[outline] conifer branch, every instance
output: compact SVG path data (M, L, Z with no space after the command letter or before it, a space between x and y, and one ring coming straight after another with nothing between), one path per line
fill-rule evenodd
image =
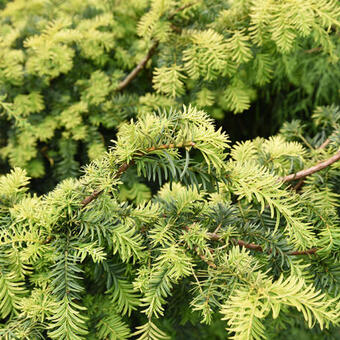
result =
M303 178L322 170L331 165L339 160L340 160L340 149L337 153L328 159L324 161L322 161L315 165L307 169L299 171L299 172L282 177L279 179L284 183Z
M239 240L235 238L231 239L232 243L248 249L260 252L264 252L264 251L261 245L252 243L248 243L242 240ZM311 255L316 253L319 249L317 248L310 248L312 249L308 249L301 251L293 251L285 253L285 254L289 256L300 255ZM218 234L214 233L209 233L208 235L212 241L219 241L221 238ZM269 254L273 252L272 251L271 248L268 252Z
M314 47L316 48L313 48L303 51L308 54L319 52L323 49L320 47Z
M137 76L140 72L145 66L147 62L148 62L155 52L158 45L158 41L157 41L153 43L153 44L146 55L140 62L128 75L122 82L120 82L116 89L116 91L121 91L127 87Z
M297 184L293 187L294 191L299 191L303 185L304 183L305 177L304 177L300 179ZM332 139L328 138L316 149L323 149L325 148L330 144L331 140Z
M247 243L242 240L239 240L233 239L233 243L234 243L242 247L256 251L263 252L264 252L263 248L260 245L252 243ZM318 250L318 248L313 248L309 249L301 251L294 251L288 252L285 254L289 256L300 255L310 255L315 254ZM271 248L268 252L269 254L272 253L272 252Z
M167 144L163 144L158 146L154 146L149 148L144 151L140 151L139 153L136 153L134 157L141 157L145 156L145 155L155 151L162 150L180 148L192 147L196 146L194 142L185 142L187 143L173 144L174 143ZM121 165L118 169L116 174L115 174L113 178L116 179L118 178L125 172L133 165L135 164L135 159L133 159L128 163L126 162ZM95 190L92 194L88 196L81 202L82 208L84 208L90 203L94 200L98 198L99 196L103 191L104 190Z
M46 20L36 29L34 22L28 24L26 33L17 35L21 22L26 22L32 14L43 19L48 17L49 9L21 11L24 0L15 0L10 9L1 10L4 25L9 19L13 24L0 35L3 41L3 64L0 68L0 78L6 90L1 97L5 134L0 152L15 169L5 176L0 176L0 216L3 227L0 231L0 316L4 321L0 326L0 339L5 336L85 339L91 336L100 339L118 338L165 339L167 335L152 322L159 317L169 320L173 300L185 303L175 287L196 284L190 292L190 310L200 315L203 323L209 324L221 311L228 333L241 340L265 338L267 320L292 307L300 311L310 329L317 322L326 328L339 320L337 301L333 298L339 290L339 271L333 255L339 246L340 234L336 164L318 174L335 184L325 188L287 171L286 175L295 177L283 186L284 173L273 176L273 167L279 171L297 163L302 158L306 160L302 176L307 176L310 165L318 172L340 148L333 148L336 135L324 135L329 128L337 128L339 107L317 108L313 118L318 127L318 135L310 138L318 141L316 147L303 137L304 125L297 121L287 125L279 136L231 145L226 132L215 127L213 118L201 108L212 106L223 92L223 100L217 100L217 110L239 112L246 110L264 85L289 78L289 69L274 70L288 52L298 60L289 60L293 70L303 69L315 85L315 75L321 67L325 74L320 96L329 93L333 102L338 91L333 90L334 67L327 68L327 53L332 56L340 6L337 0L312 1L302 5L300 0L292 0L287 6L281 2L247 1L240 7L235 0L226 11L219 11L199 0L187 0L175 3L153 0L148 8L133 6L127 1L111 2L109 11L84 0L98 15L90 17L72 0L57 20ZM49 175L46 167L54 167L59 185L48 194L44 184L34 180L30 191L30 179ZM119 128L113 150L103 158L98 158L104 151L108 135L102 136L101 129ZM291 256L302 256L314 279L310 280L294 274L299 268L299 261L291 261ZM88 165L81 180L74 178L85 157L76 153L85 149L89 159L97 159ZM141 38L147 44L135 62L126 45L136 46ZM306 58L300 66L297 42L314 38L313 43L300 51ZM281 269L290 264L291 272L263 270L262 264L273 266L275 261L281 262ZM132 334L126 318L148 320ZM308 187L301 202L291 191L304 185ZM319 55L326 57L315 72L309 66ZM214 185L228 173L229 179L223 183L223 196ZM268 45L268 40L275 48L261 52L255 47ZM29 74L45 80L43 84L30 81ZM178 106L186 97L191 104L181 110ZM17 48L10 42L17 37L24 42ZM125 120L142 111L134 122L124 124ZM145 94L132 88L151 88L155 90ZM297 134L308 147L290 138ZM254 72L240 73L247 63ZM178 331L178 326L166 327L172 335ZM112 21L112 13L121 13L120 20ZM56 106L58 118L47 109ZM134 168L141 176L129 176ZM235 205L234 197L239 197L240 208ZM33 194L35 187L46 194ZM152 200L155 186L161 188ZM49 92L48 84L52 84L55 91ZM201 159L192 156L198 151ZM55 165L49 155L58 160ZM79 149L79 142L87 147ZM317 260L322 251L322 262ZM65 81L57 82L61 75Z
M208 264L208 266L213 268L216 269L217 267L215 263L208 259L207 259L205 255L201 254L197 246L195 249L195 250L197 254L204 262Z
M155 41L152 45L150 49L148 51L146 55L139 63L126 77L122 82L120 82L115 90L118 92L123 90L124 89L134 80L154 54L155 53L159 43L158 41ZM182 7L177 8L170 16L169 14L168 20L170 20L174 18L176 14L194 5L196 3L190 3L192 4L187 4L182 6Z
M304 183L305 179L304 177L300 179L297 184L293 187L294 191L298 192L300 190Z
M261 252L263 252L263 247L262 249L261 245L256 244L252 243L247 243L242 240L239 240L233 239L232 242L242 247L253 250Z
M309 255L314 254L320 249L316 248L310 248L312 249L308 249L303 251L293 251L288 253L288 255Z
M174 18L176 14L177 14L182 11L190 7L191 7L197 3L198 2L193 2L195 3L190 3L182 6L176 9L173 13L169 15L168 20L170 20Z
M331 142L330 138L327 138L320 146L318 149L323 149L327 146L329 146L327 145Z
M129 163L123 163L119 168L117 172L114 177L114 179L118 178L125 172L133 165L135 164L135 162L133 158Z
M86 197L81 203L82 207L84 208L86 206L98 197L103 191L104 190L95 190L92 194Z

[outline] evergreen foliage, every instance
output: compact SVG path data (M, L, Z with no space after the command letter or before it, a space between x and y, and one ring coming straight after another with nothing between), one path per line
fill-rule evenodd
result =
M58 180L79 175L79 167L103 154L117 126L127 119L153 110L192 104L204 109L215 118L222 118L226 112L238 113L249 109L252 102L256 102L255 110L269 95L277 119L273 124L274 128L286 118L287 112L308 111L316 105L339 101L338 73L340 7L336 0L232 0L202 0L198 1L180 0L151 0L125 1L105 0L35 1L16 0L0 4L6 5L0 12L1 30L0 99L2 136L0 140L0 156L4 167L22 167L33 178L48 178L52 187ZM136 199L139 189L147 191L142 183L130 182L122 196Z
M299 337L339 339L340 307L340 236L339 209L340 125L339 92L340 6L337 0L137 0L133 1L105 0L0 0L0 168L0 194L0 339L153 339L274 339ZM224 130L215 126L214 119L251 110L258 114L269 99L271 108L267 110L275 122L269 131L275 130L289 115L296 119L285 123L276 135L233 143ZM312 119L304 123L294 116L302 111ZM31 183L38 179L40 196L33 190ZM311 108L331 102L336 105L319 107L310 115Z
M224 131L215 129L213 120L204 112L191 106L145 114L120 126L113 147L102 157L88 164L81 179L66 179L48 194L38 197L28 192L28 177L24 170L15 167L8 175L0 177L0 253L1 339L151 339L181 339L183 329L204 324L212 336L215 324L224 328L221 338L240 339L272 339L274 334L289 329L293 323L302 323L306 327L324 330L331 333L340 321L340 262L339 186L340 110L335 106L317 109L313 115L316 134L308 137L301 122L287 123L278 135L268 139L260 138L232 145ZM139 176L147 178L160 188L152 199L138 205L120 201L120 185L127 180L135 167Z

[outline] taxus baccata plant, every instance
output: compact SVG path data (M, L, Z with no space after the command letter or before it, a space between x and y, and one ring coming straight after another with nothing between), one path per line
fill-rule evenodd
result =
M339 97L336 63L338 59L340 7L336 0L302 0L279 1L268 0L200 1L178 0L140 0L136 1L92 0L49 1L41 0L17 0L8 2L0 14L1 27L0 36L1 57L0 72L1 123L0 156L5 168L18 166L25 169L32 178L44 177L54 181L78 175L80 166L102 154L114 129L125 120L155 109L190 103L205 109L214 117L222 117L227 111L236 113L247 110L258 95L262 98L272 97L280 123L287 107L289 111L307 109L315 103L337 101ZM147 189L133 182L126 187L122 198L136 198L138 193ZM280 96L292 92L285 100ZM145 68L149 69L142 75L138 74ZM298 108L296 97L303 105Z
M319 108L313 115L318 134L311 138L304 134L304 126L297 121L285 125L280 134L268 139L259 138L231 146L226 133L215 129L212 119L205 113L190 106L151 114L121 125L113 147L101 158L89 164L80 179L65 179L52 192L40 197L27 193L29 180L25 171L17 168L0 178L0 253L1 339L133 339L202 338L214 338L215 325L222 325L224 339L270 339L296 322L328 332L340 322L340 241L339 208L340 111L337 107ZM161 188L147 203L136 205L119 202L119 183L124 182L133 168L141 175Z

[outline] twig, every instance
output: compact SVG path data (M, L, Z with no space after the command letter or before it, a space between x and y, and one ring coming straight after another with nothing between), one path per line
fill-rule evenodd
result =
M86 197L81 203L81 204L83 208L85 207L99 196L103 191L104 190L95 190L92 194Z
M196 253L204 262L208 264L208 266L212 267L212 268L216 269L217 267L214 262L210 261L212 260L207 259L205 255L201 253L199 247L195 247L194 249ZM190 231L190 227L186 225L185 227L184 225L184 229L188 232ZM189 249L190 251L190 249L187 244L186 246L188 250ZM212 254L213 251L208 248Z
M151 47L148 51L146 55L132 71L126 76L124 80L119 83L115 90L116 91L118 92L123 90L124 89L134 80L154 54L155 53L159 43L158 41L155 41ZM173 13L169 15L167 19L169 20L173 19L176 15L178 13L194 5L196 3L190 3L176 9Z
M211 261L208 259L207 259L205 255L201 254L198 247L197 248L196 246L195 251L200 258L211 267L215 269L217 268L216 264Z
M217 234L220 229L222 225L222 223L220 223L214 231L213 234Z
M175 144L173 143L160 145L158 146L154 146L149 148L144 151L141 151L134 156L143 156L148 153L155 151L162 150L178 148L192 147L196 146L194 142L186 142L188 143L183 143Z
M302 170L294 174L288 175L280 178L281 181L285 183L291 181L300 179L308 176L322 170L331 165L339 160L340 160L340 149L337 153L330 158L324 161L322 161L315 165L307 169L303 170Z
M305 177L301 178L297 184L293 187L294 191L298 192L301 188L304 183L305 179Z
M235 240L233 241L239 245L239 246L244 247L248 249L255 250L255 251L264 252L262 247L260 245L252 243L247 243L241 240ZM311 255L316 253L319 249L317 248L313 248L309 249L301 251L294 251L288 252L285 254L289 256L300 255ZM272 252L271 248L268 252L268 253L272 253Z
M305 53L310 54L317 52L319 52L323 49L320 47L314 47L316 48L312 48L304 51Z
M54 238L54 236L50 235L43 241L42 242L43 245L46 244L50 243Z
M118 178L125 172L133 165L135 164L135 160L133 159L128 163L123 163L119 168L117 172L114 176L113 178L115 179Z
M315 254L318 250L318 248L310 248L312 249L308 249L303 251L293 251L288 253L287 255L302 255Z
M260 252L264 252L264 251L261 245L256 244L252 243L247 243L242 240L232 239L231 241L235 244L248 249ZM312 248L307 250L299 251L292 251L285 254L289 256L310 255L314 255L318 250L318 248ZM198 256L206 263L211 267L215 269L217 268L216 264L210 260L206 258L206 256L200 253L198 247L196 247L195 250ZM216 240L217 236L219 240L219 238L217 234L211 233L210 235L211 239L212 237ZM269 254L273 252L272 251L271 248L268 252Z
M248 243L242 240L239 240L234 238L230 240L232 241L231 242L242 247L253 250L261 252L265 252L264 251L261 245L256 244L252 243ZM318 249L316 248L312 248L302 251L294 251L286 253L286 255L301 255L314 254L316 253ZM208 233L210 240L215 241L219 241L221 240L221 236L214 232L215 233ZM268 252L268 254L272 252L271 248Z
M170 20L174 18L176 14L190 7L191 7L197 3L198 2L193 2L195 3L190 3L182 6L176 9L173 13L168 16L168 20Z
M215 241L220 241L221 237L217 234L215 233L207 233L207 234L210 239L210 240Z
M170 149L179 148L192 147L196 146L194 142L186 142L188 143L172 144L174 143L168 144L163 144L158 146L154 146L149 148L144 151L141 151L135 154L134 158L138 157L142 157L154 151ZM116 173L113 177L115 179L119 178L122 174L128 170L131 166L135 164L135 159L133 159L128 163L126 162L121 165L118 169ZM99 197L103 191L104 190L95 190L92 194L88 196L81 202L82 208L84 208L91 202Z
M327 138L320 146L318 149L323 149L327 146L329 146L327 145L331 142L330 138Z
M261 245L256 244L252 243L247 243L241 240L232 239L233 243L237 244L242 247L253 250L261 252L265 252L264 251ZM289 256L302 255L311 255L316 253L319 249L317 248L313 248L309 249L301 251L293 251L285 253L285 254ZM272 253L272 249L271 248L268 252L269 254Z
M296 191L296 192L300 190L304 183L305 177L301 178L297 184L293 187L294 191ZM326 148L331 141L331 140L332 139L328 138L317 148L318 150Z
M251 243L247 243L242 240L240 240L232 239L233 243L237 244L242 247L253 250L261 252L263 252L263 247L257 244Z
M123 81L119 83L119 84L115 90L117 91L121 91L127 87L133 79L137 78L136 77L139 73L145 66L147 62L148 62L155 52L158 45L158 41L155 41L149 50L147 54L140 62L126 77Z

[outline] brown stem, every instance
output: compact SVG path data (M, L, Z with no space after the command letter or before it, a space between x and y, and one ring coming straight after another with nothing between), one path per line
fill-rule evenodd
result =
M181 34L182 32L182 28L174 25L175 24L171 24L171 29L178 34Z
M330 138L327 138L320 146L318 149L323 149L327 146L329 146L327 145L331 142Z
M135 164L135 160L133 159L128 163L123 163L119 168L117 172L114 177L114 179L118 178L132 166Z
M324 161L322 161L308 169L302 170L294 174L291 174L280 178L281 181L285 183L293 180L297 180L308 176L326 168L339 160L340 160L340 149L337 153L330 158Z
M222 223L220 223L214 231L213 234L217 235L218 232L222 226Z
M170 20L174 18L176 14L190 7L191 7L197 3L190 3L185 5L184 5L176 9L173 13L168 16L168 20Z
M252 250L261 252L265 252L264 251L261 245L256 244L252 243L247 243L242 240L233 239L230 241L236 245ZM312 248L307 250L299 251L292 251L285 254L289 256L307 255L311 255L315 254L318 250L318 248ZM200 253L200 252L198 248L196 246L195 251L200 258L211 267L215 269L217 268L216 264L210 260L206 258L206 256ZM215 240L219 240L220 238L217 234L213 233L211 233L210 235L209 233L210 238ZM269 254L273 252L272 251L271 248L268 252ZM188 231L189 229L188 227L184 228Z
M241 240L239 240L233 239L232 242L242 247L246 247L245 248L261 252L263 252L263 249L260 245L252 243L247 243Z
M50 235L42 242L43 245L46 244L50 243L54 238L54 236Z
M323 49L320 47L314 47L316 48L312 48L304 51L305 53L310 54L317 52L319 52Z
M205 255L201 254L198 247L197 248L196 246L195 251L200 258L211 267L215 269L217 268L216 264L211 261L208 259L207 259Z
M304 183L305 178L301 178L297 184L293 187L294 191L298 192L300 190Z
M305 177L304 177L302 178L301 178L297 184L293 187L294 191L298 192L300 190L304 183ZM328 138L316 149L322 149L326 148L331 141L330 138Z
M318 250L318 248L310 248L312 249L308 249L303 251L293 251L288 253L288 255L302 255L315 254Z
M219 235L215 233L208 233L208 238L209 236L210 240L215 241L220 241L220 239L221 239Z
M231 242L242 247L253 250L261 252L265 252L264 251L261 245L256 244L252 243L247 243L244 241L233 238L232 240L231 238ZM318 249L316 248L313 248L302 251L294 251L286 253L286 255L300 255L315 254ZM221 239L220 235L214 232L215 233L208 233L210 240L215 241L220 241ZM272 249L267 252L272 253Z
M158 41L155 41L152 45L150 49L148 51L146 55L132 71L128 74L124 80L119 83L115 90L116 91L118 92L123 90L124 89L134 80L154 54L155 53L159 43ZM182 6L182 7L177 8L172 14L168 16L168 20L169 20L173 19L176 15L178 13L194 5L196 3L190 3L192 4L187 4Z
M99 196L103 191L104 190L95 190L92 194L86 197L81 203L81 204L83 208L85 207Z
M263 248L260 245L252 243L247 243L241 240L232 239L233 243L245 248L261 252L264 252ZM285 254L289 256L300 255L311 255L316 253L319 249L317 248L313 248L309 249L301 251L292 251ZM268 253L272 253L272 252L271 248L268 252Z
M126 77L122 82L120 82L115 90L117 91L121 91L127 87L137 76L140 72L145 66L147 62L148 62L155 52L158 45L158 41L157 41L153 43L153 44L147 53L147 54L140 62Z
M172 143L168 144L164 144L157 146L155 146L148 148L144 151L137 152L134 157L140 157L145 156L145 155L154 151L178 148L192 147L196 146L194 142L188 142L186 143L174 144ZM121 165L117 171L117 173L113 176L114 180L118 178L132 166L135 164L135 159L133 159L128 163L126 162ZM99 195L104 191L102 190L95 190L92 194L88 196L81 202L82 208L86 207L86 206L94 200L99 197Z
M187 142L189 143L183 143L175 144L173 143L160 145L158 146L154 146L149 148L144 151L141 151L135 154L136 157L140 156L144 156L146 154L154 151L170 149L181 148L190 147L194 147L196 143L192 142Z

